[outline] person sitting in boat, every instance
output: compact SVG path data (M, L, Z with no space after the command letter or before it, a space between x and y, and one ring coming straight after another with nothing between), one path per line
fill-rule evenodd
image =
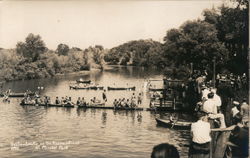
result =
M127 101L125 103L125 107L128 108L130 107L130 103L131 104L129 99L127 99Z
M58 105L60 104L60 101L58 97L56 97L55 104Z
M64 97L61 98L61 103L66 103L66 101Z
M122 107L126 107L124 106L126 105L125 98L123 98L120 103L121 108Z
M169 119L170 123L173 124L174 124L174 118L172 114L170 114Z
M69 97L66 103L66 104L71 105L73 105L74 104L71 99L71 97Z
M65 102L68 102L69 99L67 95L65 98Z
M190 145L189 154L189 158L193 158L197 157L202 158L209 157L210 151L210 146L211 138L210 133L211 131L210 124L208 121L208 117L206 113L202 111L201 111L197 113L198 118L197 122L191 124L191 132L192 142Z
M87 104L83 96L81 100L81 105L83 106L87 106Z
M35 97L35 104L40 104L40 101L38 97Z
M90 102L93 106L94 105L98 103L100 103L100 100L96 99L96 97L93 97L93 100L92 98Z
M21 101L21 105L22 105L26 104L26 97L24 97Z
M44 96L44 104L47 105L48 105L48 97L46 96ZM28 95L28 97L29 97L29 96Z
M117 102L117 107L121 107L121 98L119 98Z
M118 107L118 102L116 98L113 102L113 106L115 107Z
M79 96L76 103L77 106L80 106L81 104L81 98Z

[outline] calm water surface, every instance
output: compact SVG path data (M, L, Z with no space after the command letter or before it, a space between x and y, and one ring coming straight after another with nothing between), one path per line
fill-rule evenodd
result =
M29 106L30 107L23 107L19 105L21 99L11 99L10 104L1 102L0 107L0 157L7 157L11 158L16 157L21 158L25 157L50 158L65 157L108 158L146 158L150 156L153 146L166 142L173 144L177 147L182 157L186 157L188 149L189 139L189 131L178 131L156 126L155 113L144 111L142 112L142 119L137 119L138 112L132 112L95 109L86 109L88 110L74 108L70 109L66 108ZM148 98L149 94L143 90L143 86L145 79L159 79L162 77L159 72L152 70L146 70L142 68L124 67L117 67L112 69L101 72L92 72L89 74L79 76L78 75L49 79L22 81L11 82L4 85L4 89L10 88L17 92L22 92L27 89L33 90L37 90L37 87L42 85L46 88L40 94L51 96L53 101L56 96L62 97L71 96L74 102L79 97L84 97L88 100L95 96L100 100L102 96L102 91L72 90L69 89L69 84L80 78L89 79L105 87L115 85L123 86L127 85L136 86L136 94L143 92L144 99L142 107L148 107L149 102ZM107 91L108 104L110 105L115 98L129 98L133 92L129 91ZM162 84L155 82L156 87ZM183 114L182 117L190 117ZM20 147L15 148L15 145Z

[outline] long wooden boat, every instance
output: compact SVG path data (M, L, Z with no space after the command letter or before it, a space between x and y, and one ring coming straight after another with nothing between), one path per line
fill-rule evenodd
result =
M143 111L143 108L138 108L124 107L120 107L106 106L78 106L78 108L84 108L89 109L87 108L92 109L105 109L120 110L135 111Z
M171 123L169 120L167 120L161 119L157 117L155 118L158 125L163 126L168 128L183 130L187 130L191 129L191 123L193 122L189 122L179 121Z
M70 89L81 90L102 90L105 88L102 86L88 86L84 87L78 86L70 86Z
M23 97L27 94L23 93L11 93L7 96L12 97ZM0 97L4 97L4 94L2 93L1 92ZM34 95L34 93L30 93L29 95Z
M90 84L91 82L91 80L76 80L77 84L78 83Z
M45 103L41 104L27 103L23 104L22 102L20 105L25 106L39 106L54 107L65 107L74 108L75 106L71 104L43 104Z
M135 86L133 87L109 87L108 85L107 89L110 90L130 90L135 91L136 87Z
M141 111L144 109L142 108L138 108L122 107L118 107L114 108L113 106L102 106L105 104L100 104L102 103L94 105L81 106L77 106L77 108L93 109L105 109L120 110L135 111ZM74 105L66 104L39 104L28 103L24 104L20 104L20 105L25 106L39 106L54 107L68 107L72 108L76 107Z

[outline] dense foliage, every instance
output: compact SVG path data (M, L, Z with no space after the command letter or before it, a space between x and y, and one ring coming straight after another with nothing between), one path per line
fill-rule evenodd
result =
M0 67L3 69L0 69L0 80L12 80L29 79L40 78L51 77L57 74L61 74L80 71L83 70L89 70L92 65L99 65L101 61L94 60L100 56L104 56L100 53L96 54L88 50L82 51L80 48L74 47L70 49L66 44L59 44L56 51L51 50L47 49L44 43L39 35L29 34L25 41L26 42L18 42L16 49L9 49L11 50L4 49L0 49Z
M108 64L129 65L150 67L154 66L165 70L165 74L169 77L173 78L182 79L188 78L191 74L192 70L207 71L211 78L214 62L216 67L216 72L231 72L240 75L244 73L248 73L248 45L249 41L248 37L249 31L248 16L249 4L247 0L236 0L234 5L223 5L218 8L207 9L203 11L203 19L199 19L185 22L178 28L168 30L164 38L164 43L157 42L152 40L140 40L128 42L108 50L99 45L82 50L76 47L71 48L65 44L60 43L55 51L49 50L39 35L29 34L24 42L18 42L15 50L10 50L0 49L0 65L3 69L0 70L0 77L8 80L17 79L36 78L54 76L54 74L71 72L88 69L92 67L103 69L104 64Z
M161 57L162 51L162 44L158 42L151 40L139 40L137 41L131 41L118 46L113 48L106 54L104 58L107 63L112 64L129 65L142 66L154 66L163 67L164 62L163 61Z

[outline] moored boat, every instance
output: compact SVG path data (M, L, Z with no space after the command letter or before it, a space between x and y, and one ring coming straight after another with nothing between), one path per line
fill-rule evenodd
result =
M25 93L11 93L7 96L10 97L25 97L27 94ZM6 95L2 93L1 92L0 97L4 97ZM27 95L34 95L34 93L30 93L30 94Z
M23 103L25 104L21 103L20 105L25 106L40 106L55 107L69 107L74 108L74 105L70 104L47 104L41 103L43 104L28 103Z
M183 130L190 130L191 128L191 124L192 122L177 121L171 122L168 120L161 119L157 117L155 118L158 125L163 126L169 128Z
M77 84L78 83L90 84L91 82L91 80L76 80Z
M135 91L136 87L135 86L133 87L109 87L108 85L107 89L110 90L130 90Z
M78 86L70 86L70 89L81 90L102 90L105 88L102 86L88 86L84 87Z
M163 88L149 88L149 91L163 91L165 89Z

